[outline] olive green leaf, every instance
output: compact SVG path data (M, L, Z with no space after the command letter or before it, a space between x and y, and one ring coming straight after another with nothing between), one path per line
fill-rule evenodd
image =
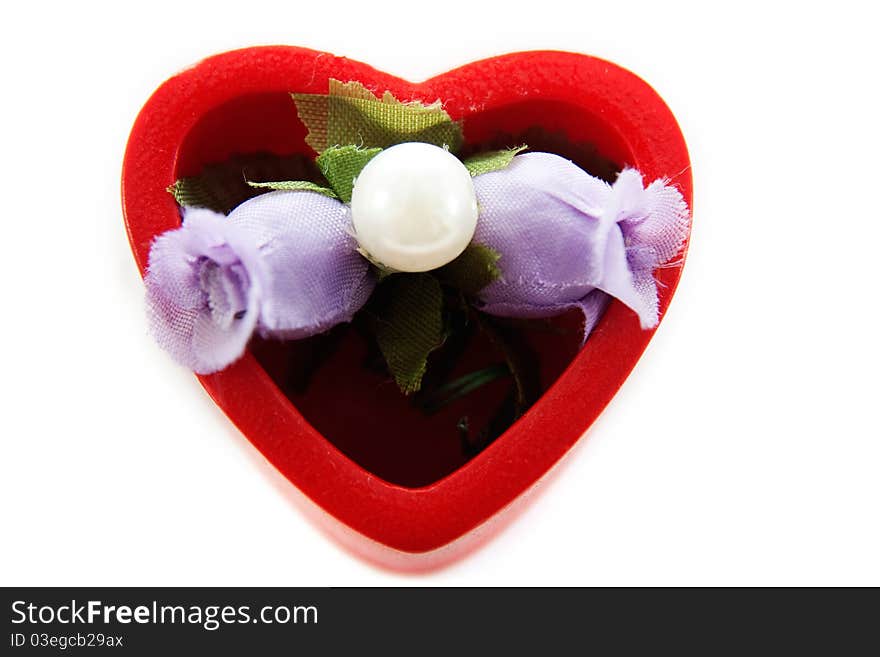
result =
M385 148L403 142L424 142L447 148L454 153L460 148L463 138L460 123L454 122L438 101L428 105L417 102L401 102L387 91L379 98L359 82L342 82L331 78L328 95L292 93L299 117L309 131L305 141L317 152L321 153L331 146L354 145L363 148Z
M332 146L323 151L316 160L316 164L339 199L346 203L351 201L352 192L354 181L366 164L382 150L381 148L368 148L364 149L351 145L345 146Z
M465 159L463 163L473 177L475 176L506 168L517 154L528 148L525 144L517 147L491 151L482 152Z
M383 283L374 323L373 324L378 344L390 371L401 391L406 395L418 391L425 373L429 354L441 345L445 338L443 316L443 294L438 280L429 274L404 274L387 277Z
M471 243L457 258L438 270L437 275L441 281L462 291L465 295L474 296L481 290L502 275L497 263L501 256L497 251L481 244Z
M338 198L334 190L309 181L280 181L254 182L248 181L249 185L254 188L271 190L276 191L309 191L318 193L333 198Z
M207 208L219 212L225 212L227 202L215 197L210 190L199 177L191 177L178 180L166 189L180 206Z

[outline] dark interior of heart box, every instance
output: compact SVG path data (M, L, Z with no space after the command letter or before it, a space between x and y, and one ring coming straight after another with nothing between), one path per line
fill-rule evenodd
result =
M511 392L511 378L499 378L429 415L415 406L412 399L402 395L388 373L376 365L375 347L356 323L307 340L287 342L254 340L249 349L305 418L334 445L368 471L392 483L408 487L426 486L448 475L472 458L481 445L467 443L460 428L463 418L474 431L487 425ZM533 151L554 152L575 162L590 173L610 181L630 158L629 150L616 133L597 116L571 104L549 100L528 100L468 116L463 122L467 153L525 144ZM196 175L207 166L248 154L265 153L283 156L311 153L304 140L306 133L288 93L269 93L242 97L205 115L188 135L178 154L177 177ZM553 384L580 349L579 315L572 313L550 320L519 321L503 320L498 324L524 361L532 365L539 394ZM446 381L503 362L504 355L490 338L476 330L453 360L452 345L433 352L427 372L446 370ZM268 171L265 179L277 179Z

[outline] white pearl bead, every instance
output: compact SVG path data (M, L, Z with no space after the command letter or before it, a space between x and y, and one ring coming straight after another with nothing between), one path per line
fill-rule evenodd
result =
M372 258L389 267L402 272L419 272L435 269L455 259L469 244L475 231L478 213L475 191L471 176L460 160L444 149L430 144L412 142L393 146L376 155L363 169L355 181L351 202L352 219L359 244Z

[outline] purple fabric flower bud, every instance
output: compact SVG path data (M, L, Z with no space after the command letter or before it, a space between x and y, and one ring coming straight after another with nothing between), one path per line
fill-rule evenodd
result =
M241 356L254 330L265 336L287 339L302 338L322 332L353 317L369 297L376 283L366 259L356 252L357 244L349 232L350 222L346 207L337 200L306 191L276 191L253 198L234 209L228 217L200 207L186 210L182 227L159 236L151 248L146 280L149 326L158 343L179 363L201 374L219 371Z
M610 294L635 311L644 330L656 326L658 319L658 300L654 270L674 257L681 249L688 232L688 209L679 191L660 180L643 187L641 174L632 169L622 171L612 186L590 175L568 160L548 153L532 153L516 156L507 168L475 177L474 182L481 213L473 241L491 247L502 255L498 263L503 276L479 293L483 311L506 317L549 317L577 307L586 315L585 336L590 332Z

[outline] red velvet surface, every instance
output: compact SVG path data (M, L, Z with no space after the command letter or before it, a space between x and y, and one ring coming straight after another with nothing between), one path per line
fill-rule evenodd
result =
M447 544L484 522L528 489L580 438L626 379L654 332L640 330L634 313L613 302L583 350L575 354L571 340L532 335L542 359L542 376L549 389L527 413L482 453L469 460L446 438L446 423L464 410L459 408L425 426L409 416L395 391L351 364L364 354L356 336L346 339L305 396L286 395L276 383L280 375L272 367L296 367L296 359L271 357L278 346L257 342L244 358L222 372L199 378L208 392L241 431L286 478L333 517L376 542L407 552L426 552ZM453 118L463 119L467 144L487 144L526 133L537 126L574 144L571 154L555 149L598 175L606 162L637 167L647 178L668 177L692 200L689 161L684 141L672 114L653 90L639 78L608 62L587 56L556 52L518 53L473 63L416 85L352 60L294 47L249 48L212 57L166 81L147 102L134 124L124 159L122 194L126 225L134 255L143 272L153 237L180 224L177 206L164 189L180 176L196 174L204 164L223 161L232 155L263 150L281 154L310 152L288 91L326 93L328 79L357 80L378 91L390 90L397 98L427 101L441 100ZM659 270L661 311L668 305L681 274L681 265ZM470 402L469 412L491 405L500 393L490 387Z

